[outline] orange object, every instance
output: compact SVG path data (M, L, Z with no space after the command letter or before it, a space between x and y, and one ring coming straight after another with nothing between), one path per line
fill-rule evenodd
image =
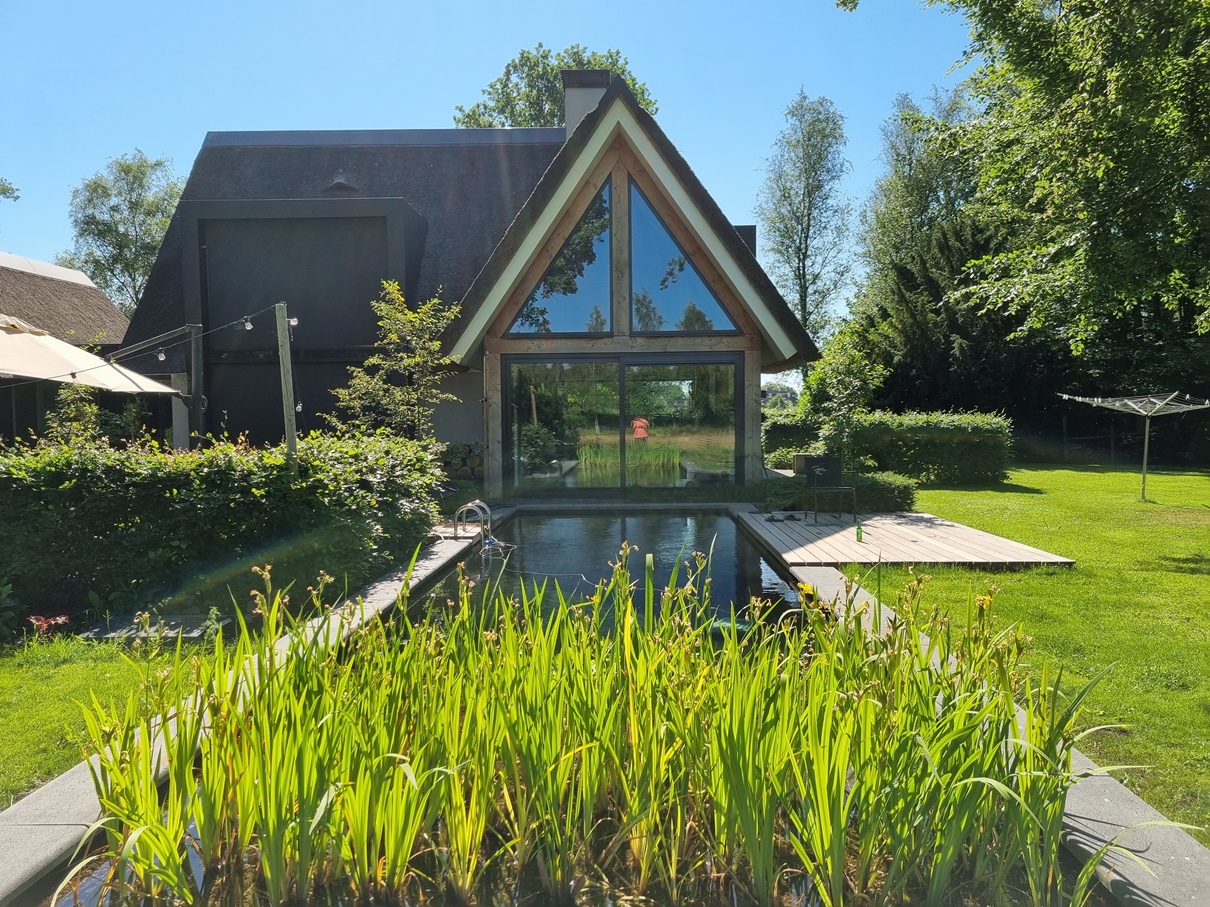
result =
M632 422L633 438L636 441L646 441L648 437L648 429L650 424L648 420L641 416L637 416Z

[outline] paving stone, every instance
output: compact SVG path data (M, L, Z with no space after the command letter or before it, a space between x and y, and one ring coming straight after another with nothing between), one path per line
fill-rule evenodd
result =
M0 853L4 854L5 868L0 874L0 907L23 907L29 900L23 896L57 867L66 867L81 841L89 826L64 824L54 825L28 825L0 824Z

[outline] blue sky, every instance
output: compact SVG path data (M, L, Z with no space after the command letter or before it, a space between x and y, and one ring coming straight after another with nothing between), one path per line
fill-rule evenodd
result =
M965 48L967 29L961 17L908 0L863 0L856 14L842 13L828 0L679 3L623 0L591 4L573 0L520 3L449 0L425 3L348 0L338 3L213 0L205 5L117 0L107 3L55 0L6 0L0 78L6 95L0 125L0 173L21 191L19 202L0 201L0 250L47 261L72 244L68 208L71 188L115 157L139 147L151 156L170 156L178 173L187 174L207 130L449 127L455 104L469 106L516 52L540 42L557 50L577 41L593 49L619 48L659 102L658 121L733 223L750 223L763 160L783 122L784 109L799 90L831 98L847 118L851 172L847 189L859 204L880 172L879 128L900 91L924 98L934 85L953 85L959 76L948 73Z

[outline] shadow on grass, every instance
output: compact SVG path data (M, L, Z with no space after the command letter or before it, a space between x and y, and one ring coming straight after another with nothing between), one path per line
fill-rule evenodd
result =
M1162 556L1155 559L1153 563L1157 569L1194 575L1210 575L1210 556L1198 554L1186 557Z
M1002 483L971 485L941 484L923 484L919 487L923 490L954 491L989 492L1025 494L1040 495L1045 493L1044 489L1009 482Z

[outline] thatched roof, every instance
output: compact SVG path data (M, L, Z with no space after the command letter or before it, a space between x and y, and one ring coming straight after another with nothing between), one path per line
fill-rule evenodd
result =
M126 317L82 272L6 253L0 251L0 312L34 325L60 340L77 345L93 343L115 344L122 341L128 325Z

